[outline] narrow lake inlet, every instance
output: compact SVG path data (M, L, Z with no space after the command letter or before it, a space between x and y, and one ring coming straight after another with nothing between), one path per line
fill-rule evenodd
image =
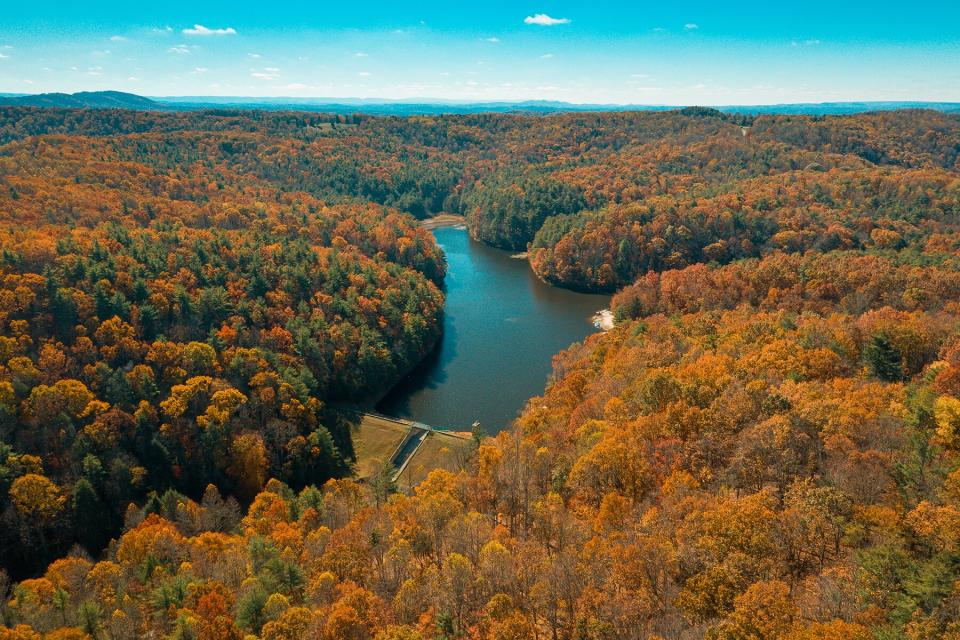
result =
M378 411L440 427L467 431L475 420L489 433L496 433L509 425L530 397L541 395L551 369L553 355L597 330L590 318L609 305L610 296L579 293L546 285L536 277L525 260L511 257L511 252L495 249L470 239L463 227L441 227L432 231L447 257L446 300L443 338L431 354L380 401Z

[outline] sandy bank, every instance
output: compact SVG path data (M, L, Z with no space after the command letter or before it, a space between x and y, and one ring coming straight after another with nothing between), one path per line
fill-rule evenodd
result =
M466 226L466 221L464 216L444 213L421 221L420 226L425 229L435 229L443 227L451 227Z
M612 329L615 323L614 316L611 310L607 309L604 309L597 312L592 318L594 326L604 331L608 331Z

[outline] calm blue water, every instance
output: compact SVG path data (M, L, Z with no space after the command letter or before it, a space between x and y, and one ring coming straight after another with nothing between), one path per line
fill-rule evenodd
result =
M396 386L376 407L379 411L436 426L468 430L476 419L488 433L496 433L510 424L530 397L542 394L551 366L551 356L595 331L590 316L609 305L609 296L577 293L544 284L535 277L526 260L510 258L510 253L471 240L465 229L448 227L435 230L434 235L447 256L446 298L444 334L440 344L422 364Z

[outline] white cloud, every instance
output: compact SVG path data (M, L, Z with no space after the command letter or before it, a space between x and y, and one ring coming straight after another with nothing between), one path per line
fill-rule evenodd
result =
M89 68L87 74L91 76L98 76L102 75L102 67L98 66L94 66Z
M177 45L170 48L169 47L168 52L182 55L189 54L189 48L185 45Z
M151 29L152 32L158 34L167 34L172 32L173 31L172 27L168 26L166 26L162 28L155 28Z
M535 15L525 17L524 23L530 25L551 26L570 23L570 19L566 18L554 18L544 13L534 14Z
M280 74L279 69L274 67L270 67L262 70L251 69L251 77L256 79L268 81L276 80Z
M211 29L202 25L195 24L193 28L187 28L182 30L182 33L193 36L215 36L236 35L237 33L233 27Z
M699 26L695 23L688 23L684 25L684 29L687 30L695 30L699 28Z
M357 51L359 52L354 53L354 57L362 58L367 57L368 57L368 54L362 51Z
M553 53L546 53L542 55L539 57L542 59L551 59L555 57Z
M131 76L127 78L128 81L133 82L138 82L139 80L139 78L132 76Z
M101 57L110 55L112 51L108 50L96 50L92 52L93 57L94 56Z
M300 83L289 83L291 84L287 84L285 88L291 90L302 90L307 88L307 85Z
M209 69L205 67L197 67L190 73L195 74L201 74L205 73L210 70Z
M495 44L500 42L500 39L496 37L488 37L490 38L485 38L485 41L489 43Z
M370 77L372 74L370 72L366 71L359 71L357 75L361 77Z
M0 53L0 60L7 59L9 59L10 56Z
M110 37L110 41L115 42L124 42L128 39L126 37L118 35L114 35Z

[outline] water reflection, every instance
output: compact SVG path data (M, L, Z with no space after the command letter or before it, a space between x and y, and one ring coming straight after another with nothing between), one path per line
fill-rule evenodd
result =
M509 253L472 241L464 229L442 228L433 232L447 255L446 306L443 338L430 355L379 403L377 410L439 426L466 430L477 419L490 434L499 431L515 418L529 397L541 394L550 371L552 355L594 331L590 318L596 311L609 305L609 296L577 293L545 285L535 277L525 260L511 258Z

